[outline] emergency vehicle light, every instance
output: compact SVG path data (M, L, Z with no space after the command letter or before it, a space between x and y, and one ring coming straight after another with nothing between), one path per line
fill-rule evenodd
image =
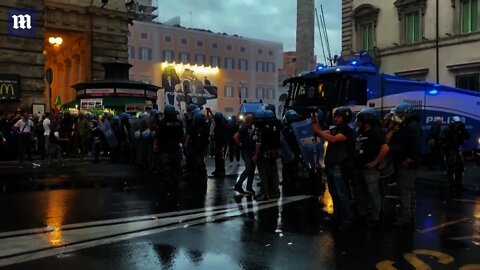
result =
M358 64L358 61L354 60L352 62L351 60L351 65L353 65L354 66Z
M433 90L429 90L427 93L430 95L437 95L438 94L438 90L436 89L431 89Z

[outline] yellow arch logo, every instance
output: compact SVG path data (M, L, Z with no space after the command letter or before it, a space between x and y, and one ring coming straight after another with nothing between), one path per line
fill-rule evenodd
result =
M15 93L14 89L13 84L6 84L4 83L0 85L0 95L4 95L4 91L5 91L5 95L8 95L10 91L11 93L11 95L15 95Z

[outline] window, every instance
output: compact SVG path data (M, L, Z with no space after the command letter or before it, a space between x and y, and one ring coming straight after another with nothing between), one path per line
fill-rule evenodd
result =
M465 0L461 1L461 32L464 33L468 33L477 31L478 27L478 0Z
M212 56L211 59L211 66L214 67L220 67L220 57L216 56Z
M268 62L266 68L266 72L273 73L275 73L275 64L271 62Z
M187 39L183 38L182 40L181 38L181 44L186 45L187 43Z
M217 49L218 48L218 44L216 43L212 43L212 48Z
M263 50L262 49L258 49L258 54L262 55L263 54Z
M197 41L197 46L199 47L203 47L203 41Z
M469 90L476 91L480 91L480 77L478 73L477 74L473 74L463 75L456 76L456 87Z
M225 107L225 113L230 114L232 114L234 111L235 110L231 107Z
M264 99L264 88L256 88L256 98L259 99Z
M234 69L234 59L232 58L227 57L226 59L225 57L225 68L228 69Z
M374 28L373 23L369 23L361 25L360 29L361 47L362 50L370 52L373 51L374 45Z
M170 36L165 36L165 42L169 42L168 43L172 42L172 37Z
M232 50L232 45L227 45L227 50L230 51Z
M179 55L179 59L180 63L185 64L189 63L190 59L189 53L183 52L182 51Z
M239 87L239 92L241 96L239 96L243 99L247 99L249 98L248 91L248 87L242 86Z
M225 97L234 97L234 93L233 86L225 86Z
M148 39L148 33L141 33L140 36L141 39Z
M269 56L273 56L273 51L269 50L271 51L268 52Z
M174 60L174 52L170 50L165 50L161 53L163 53L163 61L169 62L173 62Z
M262 72L266 71L264 69L264 62L261 61L257 61L256 64L256 71L258 72Z
M408 44L419 42L421 37L420 24L420 13L418 12L413 12L405 15L404 27L405 37L405 43Z
M267 91L267 99L274 100L275 98L275 89L273 88L268 88Z
M139 47L139 59L145 61L151 61L152 59L152 49L148 48L141 47L140 49Z
M239 70L242 70L247 71L248 69L248 61L245 59L239 59Z
M128 46L128 49L129 59L135 59L135 47L131 46Z
M242 52L246 52L246 48L245 47L241 47L240 50Z
M195 63L198 65L205 65L205 55L201 54L196 54L195 57Z

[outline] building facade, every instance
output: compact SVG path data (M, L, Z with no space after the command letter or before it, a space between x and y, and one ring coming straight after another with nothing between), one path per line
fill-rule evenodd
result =
M70 86L79 82L100 79L104 77L103 63L112 61L116 59L127 61L128 57L127 37L128 25L135 17L135 13L127 11L125 0L18 0L14 1L0 1L0 13L6 15L0 17L0 86L5 85L13 85L15 89L15 95L5 91L0 91L0 111L15 111L19 109L32 112L34 104L38 110L49 110L58 99L62 105L76 98L75 90ZM52 70L53 78L50 91L45 74L48 69ZM37 114L42 111L33 111Z
M342 55L350 55L363 50L371 53L379 65L382 72L404 76L412 79L432 81L467 89L479 91L480 56L477 52L480 45L480 0L401 0L392 1L374 0L342 0ZM438 30L436 26L438 20Z
M198 29L188 29L183 27L157 23L135 21L130 27L129 36L129 62L135 66L131 69L130 78L162 86L163 89L159 95L159 106L166 104L171 104L184 109L186 99L190 102L189 97L183 97L188 92L202 93L198 100L193 101L215 110L221 111L229 115L237 115L240 105L244 100L251 101L261 101L272 104L278 105L278 69L282 64L282 53L283 45L279 43L255 39Z

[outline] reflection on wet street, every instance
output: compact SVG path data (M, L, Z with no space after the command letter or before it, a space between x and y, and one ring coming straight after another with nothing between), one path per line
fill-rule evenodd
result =
M385 200L385 224L378 228L370 228L360 225L349 231L340 231L331 220L333 205L328 191L318 196L293 196L258 203L251 197L239 196L231 190L236 177L220 179L211 178L206 181L187 179L176 182L163 181L155 177L125 168L109 165L88 165L88 170L79 170L72 166L54 171L38 169L34 171L4 172L0 181L4 189L0 196L0 209L2 216L0 227L0 265L8 269L269 269L474 269L480 264L480 203L477 192L467 190L461 197L451 198L446 191L446 185L424 181L418 182L417 223L414 230L399 229L389 225L397 208L398 199L390 193Z

